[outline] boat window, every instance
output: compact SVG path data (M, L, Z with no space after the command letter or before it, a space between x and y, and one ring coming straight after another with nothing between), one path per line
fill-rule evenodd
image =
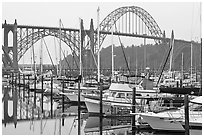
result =
M116 93L117 92L112 92L112 97L115 97Z
M127 98L132 99L132 93L127 93ZM137 93L136 96L142 96L142 95Z
M118 93L116 97L117 98L125 98L125 94L123 93Z
M140 94L136 94L136 96L143 96Z
M190 110L193 111L202 111L202 105L198 104L190 103L189 107L190 105Z
M132 98L132 94L128 93L127 94L127 98L133 99Z

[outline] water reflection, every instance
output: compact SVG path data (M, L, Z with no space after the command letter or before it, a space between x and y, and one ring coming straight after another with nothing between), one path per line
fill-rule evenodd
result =
M116 117L118 118L110 117L108 118L103 118L102 122L103 126L102 131L103 129L103 134L114 135L123 135L128 134L129 131L130 133L131 125L131 117L126 118L122 117ZM86 119L86 124L84 130L85 134L99 134L100 118L99 116L91 116Z
M2 133L3 135L7 134L12 135L10 134L18 135L16 134L23 135L35 135L42 134L46 135L50 134L73 135L77 135L78 128L77 108L76 104L66 104L65 110L67 114L64 119L65 123L63 127L60 122L61 120L62 122L61 107L57 109L52 120L50 116L44 115L43 119L40 119L39 114L39 109L37 109L33 112L32 110L33 106L33 92L29 93L29 91L24 93L19 91L23 91L23 89L12 86L3 86L2 89L3 98L2 99L2 123L6 126L2 126ZM132 121L132 117L118 116L119 117L112 116L107 117L103 117L102 123L103 123L102 131L103 135L123 135L132 134L132 129L131 125ZM81 130L81 135L100 135L100 116L93 116L88 113L82 113L81 126L80 124ZM174 135L185 134L176 132L178 133L164 131L162 132L154 131L150 129L137 129L136 134L141 135L150 135L154 134L167 135ZM203 130L191 130L190 133L193 134L197 134L201 135ZM22 98L24 94L25 98ZM61 105L59 101L57 102ZM18 120L18 125L17 123Z
M16 88L12 86L13 87L8 86L4 86L2 87L3 91L2 89L3 96L2 101L3 109L2 120L4 124L5 127L6 125L6 123L13 122L14 122L15 127L16 127L17 121L17 94Z

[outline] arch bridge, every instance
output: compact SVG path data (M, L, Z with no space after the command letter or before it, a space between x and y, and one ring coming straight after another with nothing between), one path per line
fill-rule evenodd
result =
M11 68L18 71L18 62L21 58L26 52L30 48L39 40L45 37L50 36L60 38L60 35L62 41L70 48L72 52L72 56L78 59L80 42L79 43L80 35L80 30L72 28L61 28L61 32L58 27L31 26L25 25L18 25L16 19L14 24L8 24L5 22L2 26L4 33L4 42L2 47L3 51L3 56L2 60L3 62L4 68ZM165 33L162 32L159 26L153 18L148 12L141 8L136 6L128 6L126 7L121 7L115 10L105 17L100 24L100 47L101 47L106 36L111 34L111 29L114 29L113 35L114 35L143 38L154 39L155 43L167 42L171 39L165 37ZM88 51L88 57L90 58L89 67L94 67L94 56L99 50L96 45L97 41L97 29L94 30L93 21L92 19L90 25L90 30L83 30L83 24L81 24L82 31L81 36L84 41L85 36L88 36L88 42L82 46L82 54L85 55L85 52ZM9 32L13 32L13 45L8 45L8 38ZM190 43L189 41L183 41L185 43ZM182 40L174 40L176 41L180 41Z

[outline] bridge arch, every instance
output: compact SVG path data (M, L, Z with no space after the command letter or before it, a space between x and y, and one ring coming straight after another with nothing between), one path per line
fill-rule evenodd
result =
M151 35L157 37L163 37L163 36L162 32L160 28L156 22L150 14L145 10L139 7L135 6L127 6L125 7L121 7L113 11L103 19L103 20L100 24L100 31L107 31L109 32L113 26L122 16L128 13L132 13L135 14L136 18L139 17L146 26L148 29ZM100 46L101 46L104 40L107 35L108 34L100 34ZM156 43L159 43L157 42L159 41L155 40ZM113 22L112 24L112 20L113 18ZM97 39L96 40L97 42Z
M39 40L42 38L49 36L54 36L52 37L60 38L59 30L51 29L47 30L34 31L31 31L31 33L27 35L22 38L19 38L17 42L18 44L18 61L20 60L22 56L26 53L27 50ZM78 35L79 34L66 32L61 35L61 40L67 45L68 45L71 50L72 51L79 50L78 44L79 45ZM73 54L77 55L77 52L73 52ZM28 32L28 31L29 30L25 31Z
M17 22L15 21L14 25L10 24L3 24L3 29L11 27L15 35L14 36L16 39L14 45L16 45L17 49L17 51L13 52L13 58L11 57L6 57L11 60L10 62L15 59L15 63L17 63L29 48L39 40L43 37L43 38L47 36L53 36L59 38L59 28L51 27L30 26L22 25L17 25ZM111 28L116 24L123 15L130 13L136 17L137 18L138 17L142 23L142 24L146 24L145 25L150 33L151 36L156 37L163 37L161 30L156 22L153 18L148 12L141 8L136 6L128 6L126 7L121 7L113 11L108 15L104 18L100 24L100 31L110 32ZM66 44L68 45L75 55L79 54L79 30L77 29L62 29L62 41ZM100 36L100 46L101 46L104 40L107 35L107 33L101 33ZM7 53L10 49L7 49L8 44L5 44L3 49L6 50L3 52ZM93 45L96 45L97 38L96 36L94 40ZM132 24L137 26L137 22L134 23ZM160 40L155 40L156 44ZM83 47L83 49L84 49L88 47ZM112 21L112 16L113 18L113 24ZM128 21L126 18L126 22Z

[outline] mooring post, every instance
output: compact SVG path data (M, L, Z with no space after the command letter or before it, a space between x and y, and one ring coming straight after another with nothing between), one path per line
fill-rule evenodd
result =
M20 85L20 78L21 80L20 71L18 74L18 81L19 93L19 100L21 98Z
M11 84L13 85L14 84L13 81L14 77L14 73L12 71L11 76Z
M136 89L137 88L133 87L132 98L132 114L133 112L132 121L132 135L135 135L136 131L135 118L135 114L134 116L135 110L136 106L135 108L136 102L135 98L136 94Z
M7 81L9 78L10 74L7 74Z
M17 123L17 103L18 99L17 92L17 85L15 86L15 90L13 94L13 115L14 125L16 129ZM17 84L17 76L16 75L15 84Z
M80 108L81 110L80 103L80 86L81 78L81 74L78 79L78 135L82 134L81 133L80 130L81 132L80 123L81 125L80 121L81 117L80 119L80 110L81 112Z
M179 82L177 80L176 85L177 83L177 89L179 86Z
M20 104L19 106L20 110L19 108L20 113L19 111L20 118L21 120L22 116L22 104L21 93L20 89L21 91L20 85L20 81L21 77L20 76L20 71L18 74L18 82L16 86L18 85L18 96Z
M103 125L103 110L102 97L103 97L102 92L102 84L100 80L99 84L100 88L100 135L102 135Z
M181 78L180 82L180 86L182 89L183 85L183 82Z
M186 94L184 99L185 109L185 135L189 135L189 103L188 105L189 101L188 98L188 94Z
M53 77L51 75L51 118L53 118Z
M41 108L42 116L44 116L43 113L43 97L44 91L43 87L44 89L43 84L43 76L42 74L41 87L42 88L41 91L42 89L41 94Z
M26 111L27 109L26 117L28 120L28 112L29 100L30 96L29 98L30 94L30 76L28 76L28 87L27 91L28 89L27 96L27 100Z
M35 74L34 81L34 108L36 108L36 76Z
M43 76L42 74L41 85L41 91L42 89L41 94L41 109L38 111L42 111L40 113L40 134L43 134L43 116L44 118L43 109L43 91L44 93L43 84Z
M63 115L64 111L64 95L62 95L62 126L64 126L64 119ZM62 86L62 91L64 94L64 79L63 77Z
M23 103L25 100L25 75L23 73Z

